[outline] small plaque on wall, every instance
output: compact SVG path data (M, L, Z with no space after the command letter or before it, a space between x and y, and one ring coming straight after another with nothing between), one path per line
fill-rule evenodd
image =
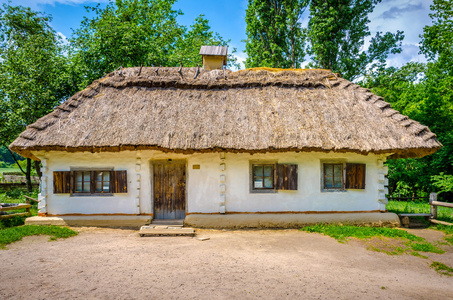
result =
M200 165L198 164L194 164L193 167L193 169L200 169Z

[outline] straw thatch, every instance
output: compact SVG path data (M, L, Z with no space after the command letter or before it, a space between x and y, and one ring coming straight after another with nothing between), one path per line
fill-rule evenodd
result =
M400 114L381 98L327 70L281 70L260 68L235 72L219 70L197 72L195 68L155 68L149 67L118 70L95 82L60 105L52 112L28 127L10 146L12 150L24 156L34 158L32 151L40 150L79 151L116 151L142 149L153 149L186 153L210 151L254 152L296 151L322 151L393 154L393 157L419 157L433 153L442 146L427 127Z

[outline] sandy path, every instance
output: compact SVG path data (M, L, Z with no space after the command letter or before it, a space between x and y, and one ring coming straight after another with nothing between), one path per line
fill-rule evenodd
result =
M453 266L452 250L443 255L429 254L429 260L406 255L392 256L367 250L361 242L340 243L329 237L292 230L278 231L220 231L198 230L198 236L210 237L209 241L200 241L196 238L182 237L139 237L137 231L116 229L79 229L81 234L70 239L48 242L48 238L30 237L0 252L1 269L0 276L0 299L207 299L245 299L249 298L286 299L442 299L453 298L453 278L438 274L428 266L434 260Z

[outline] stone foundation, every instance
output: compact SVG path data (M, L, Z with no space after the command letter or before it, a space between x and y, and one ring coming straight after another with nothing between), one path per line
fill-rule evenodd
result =
M359 225L381 227L400 227L400 221L397 215L393 213L343 213L303 214L213 214L194 214L186 216L184 224L188 226L202 228L213 228L218 229L227 228L231 229L248 228L299 228L306 225L321 223Z

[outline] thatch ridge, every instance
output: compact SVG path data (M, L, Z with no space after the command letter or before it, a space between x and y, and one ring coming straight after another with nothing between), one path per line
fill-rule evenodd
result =
M35 158L31 151L41 150L86 151L90 152L153 149L186 153L211 151L253 152L306 151L373 153L393 153L393 157L418 157L431 154L441 147L435 135L427 127L400 114L380 97L361 87L340 77L327 69L285 70L258 68L232 72L228 70L207 71L195 68L138 68L119 69L98 80L63 103L52 112L30 125L9 147L23 156Z

